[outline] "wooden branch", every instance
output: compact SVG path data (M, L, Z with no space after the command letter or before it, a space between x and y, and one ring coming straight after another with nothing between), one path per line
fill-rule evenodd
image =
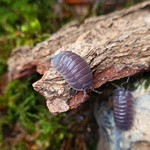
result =
M70 88L64 79L60 75L56 70L51 67L50 61L55 55L61 51L70 51L74 52L78 54L85 59L92 69L94 77L93 79L94 83L93 87L98 88L107 81L111 81L136 74L136 73L145 71L149 70L150 66L150 0L139 4L130 8L119 11L106 15L98 17L93 17L88 19L82 24L80 26L75 23L65 27L60 30L56 33L51 36L48 40L41 43L32 48L22 48L15 51L12 55L8 62L9 68L9 73L10 79L14 79L23 77L28 75L31 69L33 74L36 71L43 75L41 79L33 84L34 89L40 93L45 96L49 110L53 113L58 113L67 111L71 109L75 108L85 101L83 98L83 93L79 92L73 97L70 96Z

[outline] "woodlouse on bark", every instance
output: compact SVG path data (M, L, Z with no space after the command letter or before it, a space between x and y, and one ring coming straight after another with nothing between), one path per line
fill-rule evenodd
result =
M74 89L78 91L83 91L85 96L86 94L86 90L89 89L90 89L98 93L101 93L97 91L95 91L92 87L93 81L93 77L92 72L88 64L78 55L70 51L63 51L58 54L51 60L51 64L64 78L70 86Z
M134 112L133 111L133 96L131 92L122 87L116 87L118 88L114 90L113 97L114 114L114 117L116 125L120 130L126 131L128 130L132 127L133 123Z

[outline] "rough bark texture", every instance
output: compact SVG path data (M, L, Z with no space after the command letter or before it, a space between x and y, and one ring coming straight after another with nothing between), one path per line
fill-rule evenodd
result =
M66 82L55 69L51 67L50 61L55 55L61 51L72 51L78 54L85 59L92 69L94 77L93 79L94 83L93 88L98 88L107 81L111 81L136 74L136 73L145 71L150 69L150 2L148 1L139 4L130 8L119 11L106 15L98 17L93 17L86 20L83 24L79 25L75 23L71 25L65 27L60 30L56 33L51 36L48 40L41 43L32 48L28 48L26 47L15 50L8 62L9 66L9 75L10 79L14 79L23 77L31 74L36 71L43 75L41 79L33 84L34 89L43 95L46 99L49 110L53 113L58 113L67 111L70 109L75 108L85 101L87 99L83 99L83 93L79 92L73 97L70 96L70 88Z

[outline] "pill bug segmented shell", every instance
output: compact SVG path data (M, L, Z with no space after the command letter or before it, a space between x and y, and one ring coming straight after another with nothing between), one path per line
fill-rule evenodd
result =
M93 75L92 77L92 72L88 64L78 55L70 51L63 51L58 54L51 60L51 64L56 70L60 72L60 73L71 87L76 90L78 91L82 91L86 92L86 89L92 89L92 81Z
M133 123L133 115L134 117L133 110L133 97L131 92L121 87L118 87L118 88L114 90L113 100L114 112L114 116L115 122L117 127L121 130L127 131L128 130L132 127Z

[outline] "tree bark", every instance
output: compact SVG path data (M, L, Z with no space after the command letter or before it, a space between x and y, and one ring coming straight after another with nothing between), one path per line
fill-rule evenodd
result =
M76 23L74 23L64 27L50 37L48 40L41 43L32 48L25 47L14 51L8 62L9 70L9 76L11 80L24 77L33 73L37 72L43 75L42 78L33 84L34 89L43 95L46 99L47 105L49 109L52 113L59 113L67 111L71 109L75 108L85 101L87 99L83 99L83 92L78 92L73 98L70 94L70 88L66 82L55 69L51 67L50 61L55 55L61 51L71 51L76 53L85 59L85 60L90 66L93 72L93 89L98 88L106 82L116 80L127 76L131 76L140 72L148 71L150 68L150 0L139 4L128 9L121 10L113 13L102 16L96 17L92 17L85 20L83 24L79 25Z

